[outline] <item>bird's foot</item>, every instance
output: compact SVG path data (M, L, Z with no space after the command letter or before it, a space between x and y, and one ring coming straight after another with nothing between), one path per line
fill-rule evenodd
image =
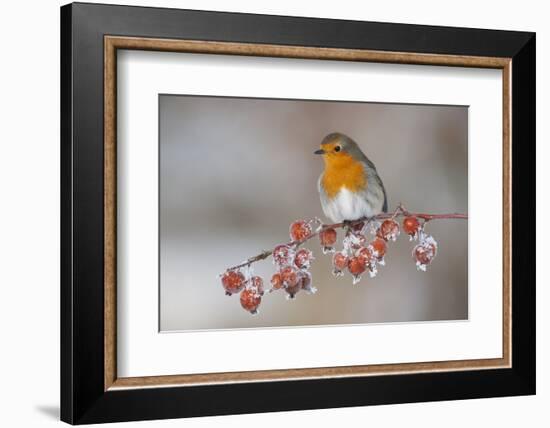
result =
M348 236L352 229L352 221L348 220L343 220L342 223L342 228L344 231L345 232L345 236Z

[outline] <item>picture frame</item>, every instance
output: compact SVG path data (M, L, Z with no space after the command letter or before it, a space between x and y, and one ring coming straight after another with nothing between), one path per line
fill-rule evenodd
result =
M76 424L230 414L535 394L535 382L535 33L517 32L198 11L74 3L61 7L61 420ZM246 371L134 377L117 376L117 196L117 55L118 50L127 50L380 63L502 69L502 100L503 159L493 160L503 164L503 215L502 358L415 362L411 363Z

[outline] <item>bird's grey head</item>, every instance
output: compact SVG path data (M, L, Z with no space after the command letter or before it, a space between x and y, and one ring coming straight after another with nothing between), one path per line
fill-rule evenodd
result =
M357 144L351 138L344 134L339 132L335 132L329 134L321 140L320 149L314 152L316 154L328 155L342 153L347 153L353 156L361 152Z

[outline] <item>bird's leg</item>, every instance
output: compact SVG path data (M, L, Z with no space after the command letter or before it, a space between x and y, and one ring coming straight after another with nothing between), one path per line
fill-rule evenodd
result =
M345 236L349 236L350 233L352 229L352 221L348 220L343 220L342 224L344 225L342 227L345 233Z

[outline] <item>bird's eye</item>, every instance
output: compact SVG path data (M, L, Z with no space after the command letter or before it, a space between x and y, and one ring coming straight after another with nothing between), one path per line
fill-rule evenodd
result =
M341 146L336 146L334 150L336 151L334 152L339 152L341 150Z

